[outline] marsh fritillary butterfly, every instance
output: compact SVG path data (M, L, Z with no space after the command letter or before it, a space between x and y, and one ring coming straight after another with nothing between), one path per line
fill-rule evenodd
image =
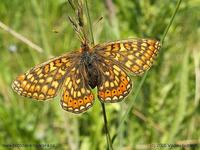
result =
M91 89L97 87L98 98L101 102L112 103L122 101L130 92L132 88L132 84L131 80L127 74L128 72L134 75L140 75L150 68L160 48L160 42L156 40L146 39L127 39L129 40L124 40L105 43L90 47L86 44L81 46L80 50L57 57L34 67L25 73L20 75L13 81L12 88L20 95L40 100L46 100L55 97L60 88L62 92L61 103L62 108L73 113L80 113L85 111L93 105L95 99Z

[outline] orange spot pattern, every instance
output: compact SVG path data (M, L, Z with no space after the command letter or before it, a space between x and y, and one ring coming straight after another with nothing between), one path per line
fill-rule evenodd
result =
M118 87L114 87L110 89L108 89L105 91L100 91L98 92L98 96L101 100L106 101L106 98L111 98L111 101L117 101L122 100L118 97L123 96L123 98L129 93L131 86L131 82L130 84L129 82L123 75L122 77L121 75L120 80ZM117 99L113 99L113 97L117 97ZM129 87L126 86L130 85Z
M87 95L82 98L82 95L81 98L75 99L70 95L69 94L66 90L63 95L63 101L61 101L67 105L61 105L64 106L63 108L69 111L76 113L80 113L84 111L90 107L91 106L92 106L93 101L94 97L93 94L91 94Z
M63 81L64 76L67 72L64 70L68 69L64 66L68 63L69 67L72 62L69 59L69 57L65 55L59 57L51 59L49 62L45 62L42 64L36 66L25 73L21 75L20 75L14 80L12 84L12 88L20 95L27 97L33 98L39 100L44 100L55 97L60 86ZM51 77L53 81L48 81ZM66 60L68 60L70 61L66 61Z

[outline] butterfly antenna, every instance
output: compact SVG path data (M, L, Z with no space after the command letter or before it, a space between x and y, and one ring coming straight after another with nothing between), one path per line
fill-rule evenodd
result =
M100 23L101 23L104 18L103 17L102 15L101 17L97 18L99 19L95 21L93 25L95 27Z

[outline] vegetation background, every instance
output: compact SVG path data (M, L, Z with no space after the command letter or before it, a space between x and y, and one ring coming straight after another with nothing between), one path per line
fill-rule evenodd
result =
M72 14L72 10L66 0L0 0L0 21L42 48L42 53L37 51L17 38L0 28L0 145L0 149L9 149L3 144L54 144L43 148L56 149L68 149L72 150L79 149L83 150L90 149L106 149L107 144L103 127L103 120L101 107L100 103L97 99L93 107L85 113L80 115L75 115L62 110L59 101L59 96L51 101L39 102L22 97L13 92L11 88L11 82L18 74L26 71L33 66L42 62L53 56L58 56L68 51L74 50L80 47L80 43L77 38L70 24L67 20L67 16ZM188 0L181 3L180 8L170 29L167 35L163 46L154 65L149 71L146 79L134 103L134 105L119 133L113 145L114 149L148 149L148 144L170 143L173 144L200 144L200 43L200 0ZM153 38L161 38L169 22L178 1L179 0L129 0L125 1L119 0L88 0L90 14L94 27L95 42L97 43L132 37ZM133 100L134 93L137 89L142 77L132 77L134 86L132 92L125 101L117 104L106 104L109 128L112 137L115 134L122 119L129 105ZM173 149L192 149L191 147L177 147ZM38 149L38 147L33 147L22 147L22 149ZM96 23L102 15L104 19ZM11 149L19 149L16 147ZM198 149L200 146L193 149Z

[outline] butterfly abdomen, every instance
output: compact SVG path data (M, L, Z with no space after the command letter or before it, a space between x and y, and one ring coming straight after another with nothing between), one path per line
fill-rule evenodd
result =
M88 79L88 83L92 89L96 87L97 85L98 87L99 82L99 78L97 68L94 67L94 65L90 65L90 63L87 68L88 68L87 71Z

